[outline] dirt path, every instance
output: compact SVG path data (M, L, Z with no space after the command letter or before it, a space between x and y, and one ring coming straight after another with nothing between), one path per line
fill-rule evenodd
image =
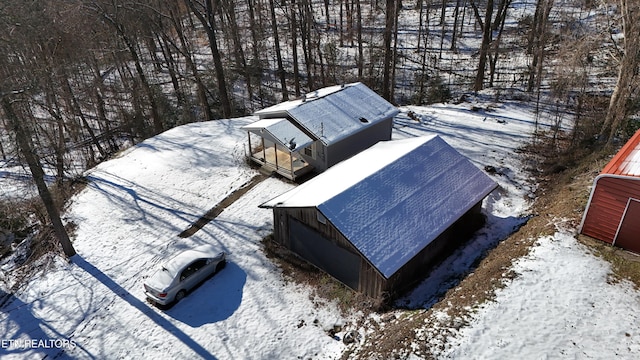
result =
M214 219L226 208L231 205L243 195L268 177L261 174L255 176L221 201L212 208L205 214L185 230L179 234L179 237L184 238L190 237L207 224Z

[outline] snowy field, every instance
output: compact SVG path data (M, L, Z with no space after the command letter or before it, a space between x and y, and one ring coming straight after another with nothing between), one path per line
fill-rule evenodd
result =
M176 236L216 204L258 174L243 162L246 133L239 128L257 118L248 117L187 125L167 131L86 172L90 184L71 200L64 219L77 225L73 243L78 253L70 263L59 257L51 268L8 299L0 310L0 358L5 359L62 358L95 359L194 359L338 359L348 347L340 340L347 331L356 330L366 337L367 329L355 327L362 314L341 314L335 304L312 297L312 289L286 282L278 268L263 254L260 240L272 231L272 213L257 206L294 186L271 177L256 186L190 238ZM625 282L608 283L609 264L596 258L573 238L572 229L559 229L557 235L539 239L531 255L516 262L513 270L521 275L497 294L496 301L483 305L469 327L460 330L438 354L443 358L475 359L538 358L639 358L640 350L639 293ZM464 271L486 249L503 239L526 220L534 185L530 182L516 150L530 140L535 116L516 104L468 103L404 108L394 126L393 139L436 133L482 169L490 165L498 171L493 177L501 186L484 201L483 209L489 221L471 241L431 273L414 291L398 301L414 308L429 307L437 296L451 286L449 279ZM203 243L215 244L228 253L228 266L168 311L160 310L146 303L142 285L161 263L178 251ZM333 338L326 333L336 325L343 329Z

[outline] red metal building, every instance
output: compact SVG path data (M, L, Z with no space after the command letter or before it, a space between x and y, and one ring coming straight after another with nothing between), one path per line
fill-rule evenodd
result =
M596 177L580 228L580 233L607 242L640 254L640 129L621 149L604 168L601 173Z

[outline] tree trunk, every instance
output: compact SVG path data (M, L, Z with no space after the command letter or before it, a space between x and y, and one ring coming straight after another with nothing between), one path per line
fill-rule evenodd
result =
M298 52L298 45L297 38L298 40L297 30L298 26L296 16L296 9L295 0L291 0L290 11L291 22L290 23L291 39L292 43L291 46L292 50L293 72L294 80L295 96L299 98L301 94L300 81L299 71Z
M116 31L125 44L131 55L138 76L144 92L148 99L151 113L151 118L154 129L154 134L158 134L165 130L161 120L158 112L154 94L148 81L144 70L142 67L140 57L136 48L135 43L126 32L122 24L118 22L106 13L101 13L102 17L108 22L113 25Z
M242 45L242 40L240 37L241 32L240 31L236 17L236 10L237 6L233 0L223 0L219 2L222 4L222 9L226 15L228 22L232 40L237 65L241 70L246 83L247 92L249 100L253 98L253 91L251 77Z
M91 143L96 146L97 150L103 158L106 157L106 153L96 136L93 130L89 124L71 87L68 77L64 77L66 78L60 80L62 81L63 91L69 99L73 108L72 109L76 116L79 116L84 127L91 139Z
M511 0L502 0L499 6L498 12L492 26L493 30L494 31L498 30L498 34L495 40L492 44L491 49L491 53L489 57L490 66L490 75L489 86L493 88L496 74L497 63L499 58L500 50L500 46L506 20L507 10L511 3Z
M203 9L204 13L197 8L193 0L184 0L186 4L201 23L206 33L208 38L214 64L214 68L217 82L221 108L223 117L228 118L232 115L231 103L228 94L224 70L221 59L221 55L218 48L216 32L216 26L213 9L210 1L205 1L205 9Z
M638 74L640 63L640 21L640 1L634 0L620 0L620 9L622 14L624 35L624 53L620 65L617 83L611 97L605 121L600 133L601 138L606 138L606 146L611 146L616 135L620 128L622 128L626 121L628 109L628 100L638 95L640 88L640 75Z
M283 102L288 100L288 93L286 83L286 74L283 65L282 57L281 53L280 42L278 34L278 25L275 12L275 7L274 0L269 0L272 28L274 39L276 55L277 67L277 74L280 80L282 98Z
M424 0L418 0L417 4L418 8L418 28L417 39L416 52L420 53L421 49L421 42L423 30L423 24L424 4ZM426 43L425 46L426 47ZM425 49L426 52L426 48Z
M438 59L442 59L443 48L444 44L444 40L446 32L446 10L448 1L446 0L442 0L441 13L440 22L441 30L440 39L439 52Z
M482 24L483 36L482 42L479 55L479 61L473 90L477 92L482 90L484 85L486 63L490 45L492 40L491 21L493 13L493 0L488 0L484 20Z
M532 62L529 71L529 77L527 85L527 91L532 92L536 87L540 87L545 53L547 26L549 15L553 5L553 0L538 0L534 17L534 23L528 39L529 43L526 50L532 54Z
M61 219L54 200L45 182L43 169L37 156L31 147L30 140L29 131L21 125L21 120L17 116L13 109L9 100L6 96L2 98L2 107L9 122L15 133L18 147L27 162L37 187L37 189L54 229L57 238L62 247L64 252L67 257L71 257L76 254L67 232Z
M170 77L173 88L177 101L179 107L184 110L187 102L178 78L178 74L180 70L177 67L171 49L171 47L164 34L160 34L156 33L155 35L157 40L157 42L163 56L166 67Z
M392 59L391 80L390 95L390 99L395 99L396 77L396 71L398 66L397 62L398 58L398 27L399 15L401 8L401 1L397 0L396 3L394 15L394 22L393 29L394 27L393 42Z
M460 7L460 0L456 0L456 3L454 11L454 20L451 38L451 42L450 51L456 51L457 35L459 21Z
M173 12L170 12L171 21L178 37L181 46L173 45L182 55L184 58L186 67L191 73L196 86L196 92L201 109L201 111L204 115L204 120L209 121L213 120L213 116L211 108L208 101L207 90L200 76L197 68L192 58L192 51L186 36L184 27L183 27L182 22L178 15Z
M383 73L382 98L383 96L387 101L392 102L391 95L391 66L393 58L391 45L393 32L394 31L395 13L396 5L395 0L386 0L385 18L386 20L385 28L383 36L384 56Z
M349 0L340 0L339 5L339 23L338 27L339 35L339 45L340 47L344 47L344 12L347 11L343 9L343 6L346 7L346 2Z
M307 71L308 87L311 90L316 87L316 79L317 73L316 68L316 63L314 55L314 46L312 36L312 30L315 21L313 15L311 4L309 0L302 0L298 4L302 4L302 11L303 29L302 33L303 37L303 50L305 53Z
M251 33L252 43L252 51L253 57L252 62L250 62L252 73L257 79L258 93L258 97L260 101L260 106L263 107L264 105L264 95L262 89L263 84L262 77L263 79L261 60L259 52L260 41L258 35L258 22L256 22L254 3L255 0L247 0L249 16L249 25ZM263 29L260 27L261 31Z
M358 54L357 66L358 68L358 79L362 79L364 72L364 55L362 33L362 14L360 0L356 0L357 24L357 32Z

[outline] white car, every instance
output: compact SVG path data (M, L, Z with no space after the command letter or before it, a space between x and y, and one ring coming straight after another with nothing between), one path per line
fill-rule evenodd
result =
M144 286L146 295L149 301L161 306L172 304L179 301L186 296L188 292L208 278L222 269L226 264L225 253L211 245L202 245L193 249L184 251L169 261L159 270L145 282Z

